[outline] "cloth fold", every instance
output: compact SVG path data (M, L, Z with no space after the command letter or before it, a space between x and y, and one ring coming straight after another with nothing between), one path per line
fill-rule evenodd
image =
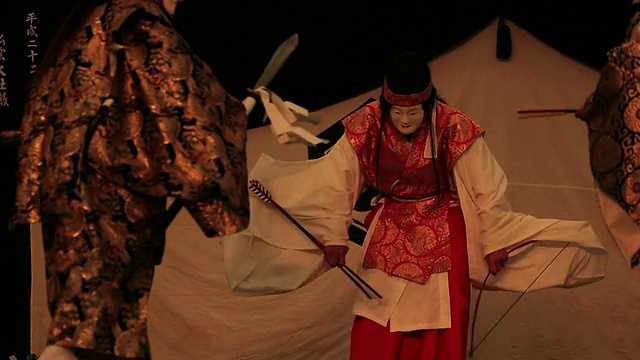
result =
M317 137L301 127L293 125L302 120L314 122L313 118L309 117L308 111L304 108L290 102L285 102L276 94L265 87L257 87L254 91L258 93L260 100L264 107L266 115L270 120L270 126L279 143L284 144L301 143L310 146L315 146L322 143L329 143L329 141Z

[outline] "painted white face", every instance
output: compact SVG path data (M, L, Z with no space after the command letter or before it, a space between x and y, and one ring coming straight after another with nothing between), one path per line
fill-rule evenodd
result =
M422 105L418 105L409 107L405 107L393 105L390 111L390 117L392 122L401 134L406 135L411 135L421 126L424 116L424 112Z

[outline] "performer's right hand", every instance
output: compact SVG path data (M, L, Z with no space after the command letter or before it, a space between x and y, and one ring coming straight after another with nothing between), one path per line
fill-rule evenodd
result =
M593 103L593 98L594 94L590 94L587 98L584 103L575 113L575 117L581 120L586 121L589 114L592 109Z
M348 246L336 245L324 246L324 253L325 261L332 267L346 265L346 255L349 249Z

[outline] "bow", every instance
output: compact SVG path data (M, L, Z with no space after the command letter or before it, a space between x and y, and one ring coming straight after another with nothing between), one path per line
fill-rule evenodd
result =
M491 274L490 271L486 276L480 289L476 300L472 322L469 357L473 357L474 352L505 317L509 312L534 284L540 277L567 247L569 243L568 241L564 246L545 267L533 280L527 287L510 306L500 318L494 324L480 341L474 346L475 327L480 301L482 293ZM532 240L523 243L509 250L508 249L508 254L520 248L535 242L537 240Z

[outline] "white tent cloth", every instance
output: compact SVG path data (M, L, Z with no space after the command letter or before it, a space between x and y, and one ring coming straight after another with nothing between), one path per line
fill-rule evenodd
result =
M589 221L610 252L608 269L604 280L582 288L543 290L525 295L477 350L473 359L546 359L617 360L640 359L640 311L640 271L629 268L610 236L602 218L589 167L586 126L571 115L517 120L516 109L521 106L579 106L594 88L599 75L596 71L560 54L509 21L513 42L513 53L509 62L495 59L495 22L454 49L431 62L434 83L446 100L469 115L487 130L486 141L510 180L507 195L515 210L539 217ZM303 288L287 294L261 297L233 296L224 276L222 245L220 239L206 239L186 212L181 212L169 230L163 263L158 267L150 302L149 328L153 360L183 359L242 360L348 360L352 302L357 290L339 270L331 270ZM49 319L46 308L43 257L39 226L33 226L33 257L32 348L36 353L43 350ZM262 153L281 160L306 160L306 147L300 144L279 145L269 128L250 129L248 149L249 167L253 166ZM480 339L519 296L515 293L485 292L482 297L475 338ZM368 98L379 94L379 88L322 110L314 114L322 123L300 125L317 135ZM361 256L359 246L353 245L347 259L349 266L356 267L354 260Z

